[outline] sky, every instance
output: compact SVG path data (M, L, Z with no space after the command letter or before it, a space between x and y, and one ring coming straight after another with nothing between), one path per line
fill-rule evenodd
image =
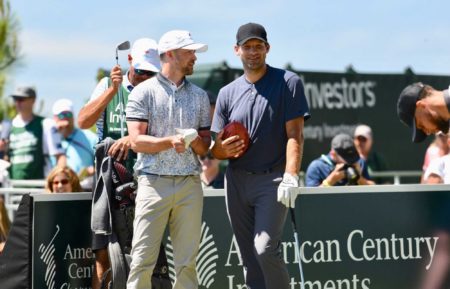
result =
M126 40L133 41L144 36L157 40L167 31L175 29L189 30L195 41L208 44L209 50L205 53L198 54L197 64L210 64L225 61L230 67L241 68L240 62L233 52L236 32L240 25L250 22L256 22L265 26L271 48L267 58L269 64L276 67L285 67L289 62L296 70L342 72L350 65L359 73L403 73L408 66L417 74L450 75L450 1L422 0L375 0L371 1L351 0L321 0L307 1L301 0L247 1L229 0L223 1L203 0L127 1L83 0L79 1L49 0L34 1L24 0L10 0L11 8L19 23L19 38L23 57L18 66L8 73L8 80L4 96L10 95L16 86L29 85L36 87L38 98L43 100L42 115L50 116L52 103L60 98L73 99L76 113L89 98L96 84L95 76L98 68L111 68L115 63L115 48L117 44ZM127 67L127 52L119 52L119 61L123 67Z

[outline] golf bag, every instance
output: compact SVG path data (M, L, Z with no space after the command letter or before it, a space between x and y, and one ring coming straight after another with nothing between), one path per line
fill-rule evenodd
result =
M132 246L133 226L135 202L135 193L137 185L131 172L129 172L122 162L116 160L107 154L108 150L114 142L112 138L107 138L96 146L95 155L95 184L92 209L91 225L93 232L108 235L109 240L108 247L108 253L111 265L110 269L103 278L101 288L125 289L129 272L131 259L130 255ZM168 271L167 259L165 252L164 245L161 244L159 255L152 277L152 289L171 289L172 287ZM104 280L107 280L108 274L111 276L109 284L105 284Z

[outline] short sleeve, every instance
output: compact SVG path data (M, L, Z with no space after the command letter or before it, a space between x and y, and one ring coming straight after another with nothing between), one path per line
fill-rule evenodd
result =
M309 108L304 91L304 87L301 79L297 75L293 75L288 78L286 83L288 88L287 92L285 96L286 100L286 121L288 121L300 117L304 117L306 121L310 116Z
M211 107L210 105L208 96L206 92L202 91L203 93L200 99L200 125L199 129L207 129L209 130L211 126L210 111Z
M48 118L43 120L43 148L44 154L49 154L47 155L53 156L61 154L64 154L65 152L62 146L62 138L61 134L57 130L55 122L51 119L48 119Z
M107 77L103 77L97 85L92 93L89 101L91 101L99 97L100 96L108 89L109 85L109 78ZM103 138L104 115L104 113L102 113L99 118L96 122L97 134L99 138Z
M323 174L319 168L319 162L315 159L308 167L305 176L305 186L308 187L316 187L320 186L324 178L323 179Z
M107 90L109 85L108 82L108 77L103 77L99 82L92 93L89 101L91 101L97 98L101 95Z
M438 176L442 179L444 179L444 165L443 158L436 158L429 163L429 165L424 174L424 180L426 180L429 176L433 174Z
M149 106L152 99L149 91L145 84L140 85L135 87L132 91L128 97L128 101L126 107L126 117L127 121L139 120L143 120L148 121L149 117Z
M227 110L226 103L226 94L222 88L219 92L216 102L213 118L211 126L211 131L217 133L222 130L225 125L228 118L226 114Z

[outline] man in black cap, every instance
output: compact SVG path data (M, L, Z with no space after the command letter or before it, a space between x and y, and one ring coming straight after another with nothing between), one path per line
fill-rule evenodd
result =
M302 82L298 75L285 70L274 68L266 64L266 56L270 49L265 28L257 23L248 23L239 28L236 38L235 53L242 61L244 72L242 76L220 90L217 100L211 131L218 133L215 143L212 149L213 156L219 159L229 159L226 175L226 192L227 208L232 228L242 255L247 288L269 289L273 288L282 289L290 288L287 269L280 255L281 236L289 207L294 207L298 184L298 178L303 148L303 130L304 120L310 117ZM241 122L247 129L250 137L250 144L247 151L243 154L243 141L237 135L222 140L224 126L233 121Z
M13 179L44 179L46 175L46 170L50 169L49 156L55 156L58 165L66 165L66 158L61 143L61 136L57 131L53 120L36 115L33 110L36 98L36 93L34 88L30 87L18 87L11 96L14 101L17 113L12 121L7 142L9 146L8 153L8 157L11 164L10 169L10 177Z
M417 143L422 141L429 135L434 134L440 131L444 133L448 133L450 116L450 100L449 89L441 91L437 90L430 86L419 82L407 86L400 94L397 105L397 112L400 119L403 123L412 128L412 141Z
M305 185L308 187L315 187L320 186L324 187L350 185L374 185L375 183L370 179L367 166L364 160L360 158L351 136L343 133L337 135L332 139L330 152L326 155L322 155L311 163L308 167L305 177Z

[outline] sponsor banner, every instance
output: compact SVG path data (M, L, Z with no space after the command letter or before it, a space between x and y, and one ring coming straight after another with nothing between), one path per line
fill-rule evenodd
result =
M424 153L428 144L432 138L421 144L411 144L411 131L399 121L396 110L398 97L403 88L412 83L420 81L430 85L439 90L447 89L450 83L450 76L426 75L417 75L409 71L402 74L379 74L357 73L353 71L346 73L313 72L293 70L291 66L288 69L298 74L303 81L305 94L309 105L312 117L305 123L304 134L304 150L302 170L306 171L308 163L329 151L332 137L339 133L348 133L352 135L357 124L367 124L372 128L374 136L373 150L381 154L387 162L388 170L420 170L422 166ZM217 65L205 65L196 67L195 73L189 77L191 81L208 91L217 94L221 88L243 74L242 69L235 69L228 67L225 62Z
M350 187L332 188L302 188L295 210L300 242L300 247L296 246L290 219L288 215L280 250L280 256L287 264L290 275L290 289L302 288L296 251L300 253L305 278L304 289L356 288L395 289L428 288L429 282L441 282L441 288L447 288L450 284L445 284L448 275L442 264L450 260L447 248L450 237L450 194L448 186L437 186L401 185L397 186ZM33 234L33 288L90 288L90 278L93 272L93 255L90 249L90 199L66 200L52 199L55 195L45 200L35 200ZM229 224L222 190L207 190L205 196L201 241L197 262L199 288L218 289L245 289L242 262L238 246ZM166 238L166 246L171 277L174 278L173 252L169 237Z
M51 194L33 195L32 262L32 288L47 289L74 289L91 288L91 278L94 273L94 255L90 247L91 243L90 223L91 201L91 193L70 193L65 194Z

